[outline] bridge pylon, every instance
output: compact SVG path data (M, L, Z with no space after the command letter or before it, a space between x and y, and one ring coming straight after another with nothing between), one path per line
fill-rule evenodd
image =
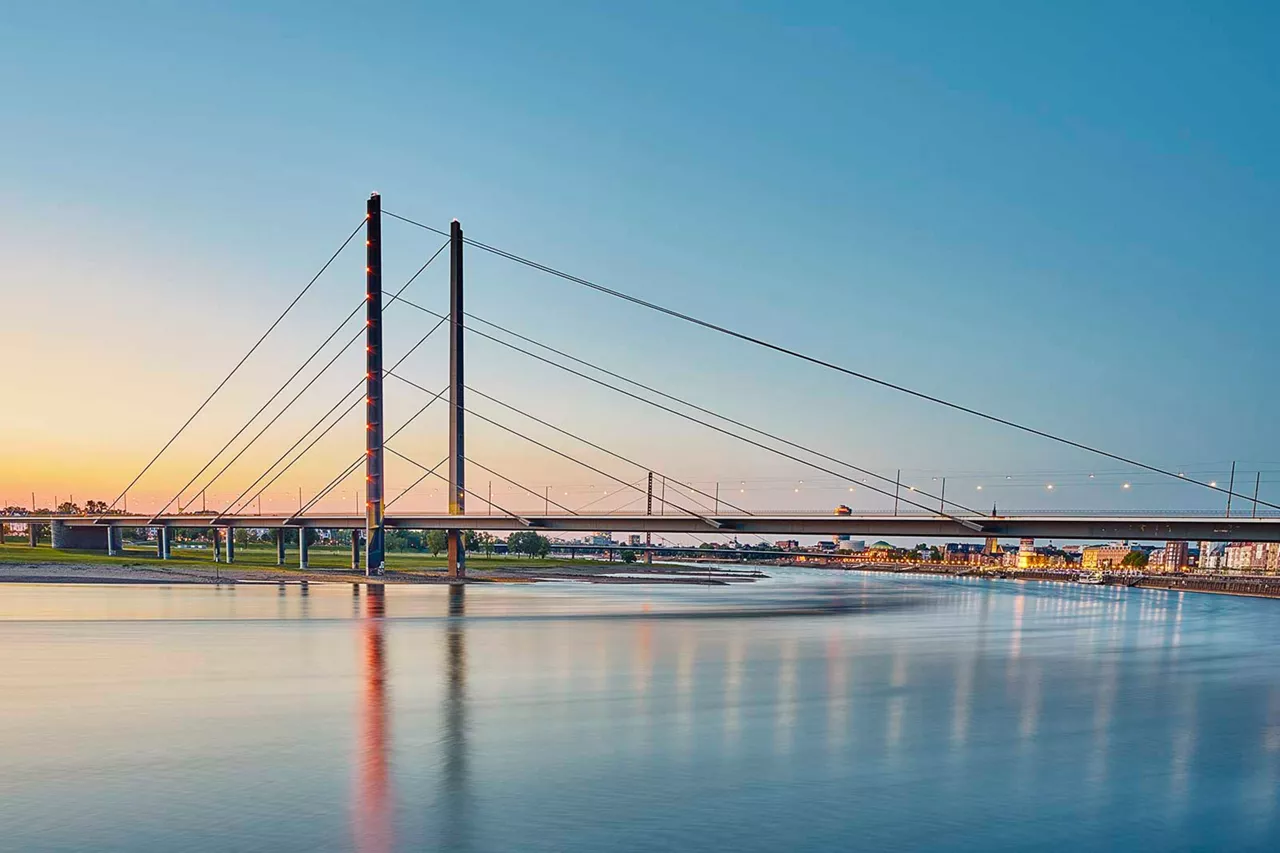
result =
M465 511L464 382L463 231L457 219L450 224L450 316L449 411L449 460L448 465L449 515L463 515ZM447 530L448 576L451 581L460 581L465 578L465 538L462 529L451 528Z
M383 439L384 435L383 378L381 213L380 195L374 192L367 201L366 232L367 261L366 272L366 350L366 462L365 466L366 518L366 576L382 576L385 572L384 465ZM305 535L305 529L300 527L300 537Z

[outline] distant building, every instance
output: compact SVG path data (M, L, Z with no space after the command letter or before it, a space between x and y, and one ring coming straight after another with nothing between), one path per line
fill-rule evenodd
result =
M948 563L975 565L981 564L984 556L987 552L986 546L975 543L947 543L944 547L944 560Z
M612 537L612 533L606 532L600 532L591 535L590 540L590 544L595 545L609 546L615 544Z
M785 540L779 540L774 543L775 548L779 550L794 550L799 549L800 545L799 541L794 539L789 539Z
M1088 546L1082 550L1081 566L1085 570L1096 571L1108 568L1118 568L1133 549L1127 545L1112 544L1114 545Z
M867 547L866 551L872 559L879 560L888 560L897 559L901 550L882 539Z
M1200 546L1200 554L1198 563L1198 567L1202 570L1217 570L1223 568L1224 560L1222 546L1208 541L1203 541Z
M837 549L841 551L856 552L860 552L866 550L866 545L865 540L852 540L848 535L837 537Z
M1034 538L1028 537L1022 537L1019 542L1016 565L1019 568L1028 568L1032 567L1033 559L1035 552Z
M1166 571L1184 571L1190 566L1189 545L1186 541L1167 541L1162 556L1160 568Z
M643 544L643 537L639 534L630 534L628 541L630 545L635 546L639 546Z
M1255 550L1254 543L1241 542L1243 543L1232 543L1226 546L1222 567L1230 571L1250 571L1253 567Z

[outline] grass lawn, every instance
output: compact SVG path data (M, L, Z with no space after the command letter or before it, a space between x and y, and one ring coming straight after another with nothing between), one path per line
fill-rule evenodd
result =
M24 536L21 542L11 539L6 545L0 545L0 563L83 563L105 565L147 565L161 563L154 545L143 547L126 546L123 555L109 557L101 551L55 550L45 543L31 549ZM621 567L620 563L559 557L542 559L473 553L466 556L469 569L479 570L511 568L520 566L595 565ZM396 552L387 554L387 569L397 571L444 571L447 562L446 557L414 552ZM346 546L330 546L312 545L309 549L309 569L350 569L350 548ZM276 569L276 553L274 545L265 543L235 547L235 566L239 568L258 567ZM213 567L213 554L211 548L197 549L180 548L175 546L166 565ZM298 568L298 551L296 547L287 550L285 568Z

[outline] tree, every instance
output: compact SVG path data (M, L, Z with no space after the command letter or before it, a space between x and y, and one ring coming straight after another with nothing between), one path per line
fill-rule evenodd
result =
M447 548L447 538L444 530L434 529L427 532L425 543L427 549L434 557Z
M465 546L467 551L481 551L486 554L492 554L494 549L494 536L486 532L478 532L469 530L464 532L464 538Z
M507 541L509 553L522 554L533 557L544 557L550 552L550 544L549 540L532 531L518 531L509 535Z
M1121 561L1121 566L1132 568L1144 568L1148 565L1149 555L1145 552L1138 550L1131 550Z
M636 553L630 549L623 549L620 553L621 561L628 564L636 562Z

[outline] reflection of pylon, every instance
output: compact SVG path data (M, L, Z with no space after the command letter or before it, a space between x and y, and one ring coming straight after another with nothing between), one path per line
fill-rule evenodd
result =
M367 610L363 631L364 653L364 690L360 707L361 727L357 799L353 826L357 850L384 853L393 848L393 838L388 753L388 705L386 691L387 665L383 624L385 613L385 589L380 583L367 586Z

